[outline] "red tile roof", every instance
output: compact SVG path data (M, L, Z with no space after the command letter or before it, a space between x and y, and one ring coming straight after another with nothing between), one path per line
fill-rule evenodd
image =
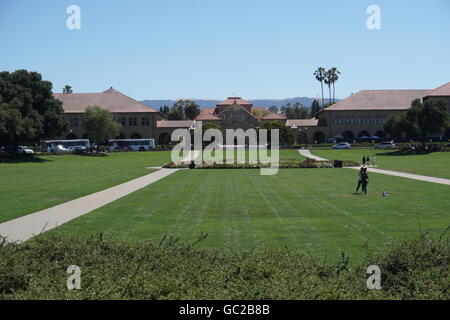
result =
M305 126L318 126L318 119L312 118L314 119L288 119L286 122L286 126L290 127L294 126L294 125L298 127Z
M430 96L450 96L450 82L447 83L432 91L429 95Z
M415 99L424 97L430 94L431 90L363 90L325 109L325 111L346 110L405 110L411 107L411 102Z
M157 122L157 127L160 128L187 128L191 127L194 123L196 121L192 120L160 120L158 121Z
M56 93L54 94L55 98L63 102L63 108L65 113L83 113L88 106L98 106L108 110L114 113L146 113L159 112L121 93L111 87L111 88L101 93L80 93L60 94Z
M223 101L218 103L217 106L228 106L233 104L236 103L242 106L252 106L252 103L248 102L249 101L244 100L240 97L234 96L230 97L227 98L227 99Z

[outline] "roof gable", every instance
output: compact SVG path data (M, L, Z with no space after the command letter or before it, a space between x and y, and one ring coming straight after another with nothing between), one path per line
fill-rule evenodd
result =
M65 113L83 113L88 106L98 106L114 113L128 113L132 112L137 113L144 113L159 112L125 95L111 87L111 88L101 93L79 93L61 94L55 93L54 97L63 102L63 108Z
M449 82L445 84L432 91L429 95L430 96L450 96L450 82Z
M419 98L420 99L430 94L431 90L363 90L325 109L325 111L356 110L405 110L410 108L412 101Z

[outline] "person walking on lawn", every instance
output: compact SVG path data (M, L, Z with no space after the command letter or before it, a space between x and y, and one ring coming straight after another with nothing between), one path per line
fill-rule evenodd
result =
M367 194L367 187L369 180L369 178L367 172L367 168L364 168L361 175L362 191L365 194Z
M363 167L361 167L358 173L358 182L355 194L358 194L358 192L362 184L362 174L365 168Z

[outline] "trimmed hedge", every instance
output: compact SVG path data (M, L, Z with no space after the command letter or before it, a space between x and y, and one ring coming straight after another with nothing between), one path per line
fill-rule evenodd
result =
M449 240L447 236L436 237L427 232L416 239L399 242L375 252L368 252L366 258L356 263L343 254L341 261L331 262L304 252L282 248L278 249L258 247L250 251L210 249L197 249L194 243L182 243L173 238L166 238L159 242L130 242L106 239L101 235L82 238L53 235L35 239L22 244L0 244L0 299L304 299L450 299L448 283L449 275ZM367 277L366 270L369 265L378 265L381 270L381 290L369 290L366 285ZM68 290L66 284L69 275L65 272L70 265L78 265L81 270L81 290Z

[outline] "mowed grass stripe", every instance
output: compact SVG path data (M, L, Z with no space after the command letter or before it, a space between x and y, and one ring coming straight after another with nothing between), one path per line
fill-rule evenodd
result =
M52 232L60 232L85 235L95 232L105 232L116 237L139 240L146 239L160 239L165 235L172 235L188 241L196 240L201 231L210 234L199 246L216 248L221 247L231 247L250 248L258 244L268 246L307 250L338 259L341 249L359 258L364 252L363 246L366 241L371 248L389 245L393 240L416 236L421 230L430 229L440 232L450 225L448 186L441 185L382 175L370 174L369 194L365 196L352 194L356 185L355 171L348 169L284 169L274 176L261 176L259 170L183 170L95 211L66 224ZM387 184L392 196L384 199L381 194ZM414 197L419 192L421 197Z
M113 154L103 157L69 155L65 156L42 156L41 161L14 163L0 163L0 223L28 214L32 213L102 190L153 172L145 167L158 166L169 161L171 152L143 152L141 153L129 153Z

